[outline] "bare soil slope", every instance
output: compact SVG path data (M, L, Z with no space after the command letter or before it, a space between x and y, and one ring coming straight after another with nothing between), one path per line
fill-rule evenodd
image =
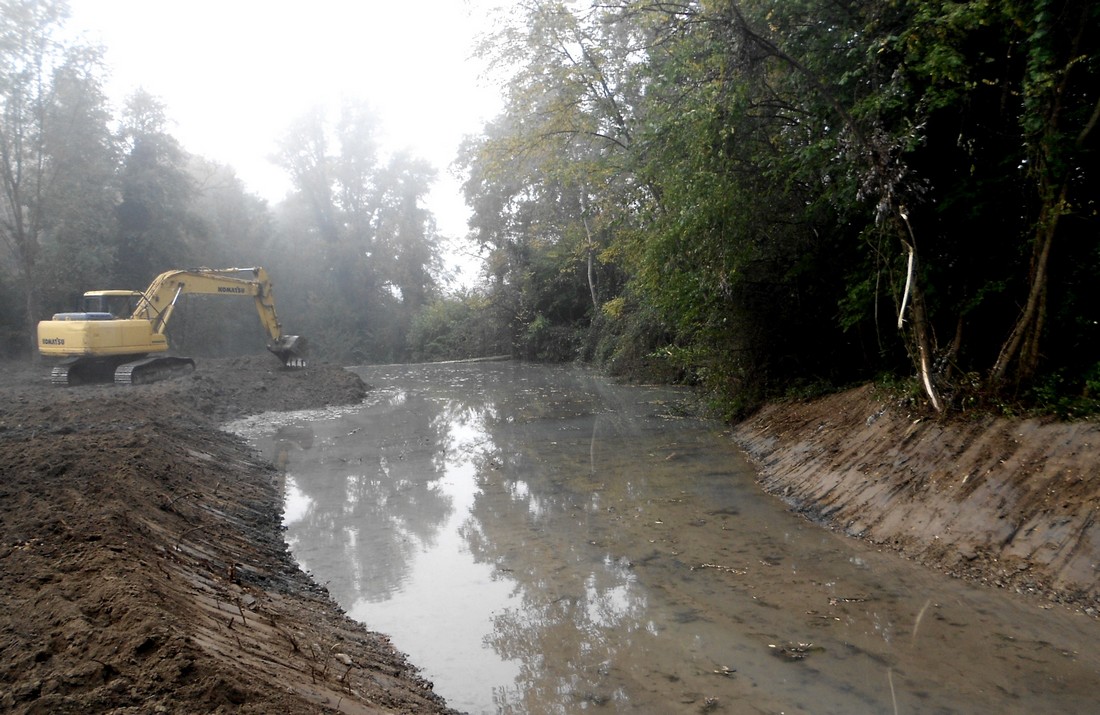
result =
M272 356L202 361L193 376L142 387L91 386L58 390L47 385L44 369L6 365L0 381L0 711L22 713L441 713L450 711L387 639L345 618L326 594L297 569L287 553L280 533L281 496L275 488L276 474L237 439L218 430L218 423L244 414L357 402L366 392L359 378L337 367L317 366L301 371L285 370Z
M1089 422L1067 423L982 416L939 419L920 413L866 386L810 402L769 405L737 427L734 437L757 463L762 485L811 518L889 548L949 574L1072 605L1095 616L1100 608L1100 440L1100 425Z

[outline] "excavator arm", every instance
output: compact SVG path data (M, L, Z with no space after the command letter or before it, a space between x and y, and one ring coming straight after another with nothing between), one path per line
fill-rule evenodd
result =
M181 294L201 294L235 296L252 296L261 322L270 337L268 349L278 356L288 367L301 364L304 340L298 336L284 335L275 309L273 286L266 271L259 267L246 268L175 270L162 273L147 288L131 317L149 321L155 334L163 335Z

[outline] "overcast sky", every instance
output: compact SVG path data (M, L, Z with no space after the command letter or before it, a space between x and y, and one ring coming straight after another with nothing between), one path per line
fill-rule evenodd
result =
M479 67L469 60L475 35L483 21L483 0L71 0L70 28L107 48L106 59L112 75L110 94L117 104L139 86L164 101L174 134L188 151L234 167L249 189L274 202L282 198L289 186L281 171L267 160L292 120L319 103L335 110L344 98L366 99L382 120L383 146L390 150L405 149L436 164L440 176L429 202L444 235L464 235L466 214L456 182L450 179L448 168L463 135L476 133L497 108L497 91L481 86Z

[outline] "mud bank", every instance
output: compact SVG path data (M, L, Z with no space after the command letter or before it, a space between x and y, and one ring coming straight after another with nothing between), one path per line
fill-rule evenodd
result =
M736 427L733 437L758 465L761 485L813 520L898 552L944 573L1082 609L1094 616L1100 608L1100 451L1100 426L1090 422L1069 423L984 417L940 419L915 413L867 386L809 402L769 405Z
M217 429L224 419L265 411L316 407L360 401L366 390L359 378L335 366L288 371L267 355L233 360L203 360L193 377L140 387L91 386L63 389L49 387L39 369L7 365L0 373L0 637L0 711L19 713L443 713L451 712L388 639L346 618L326 593L292 562L281 535L282 497L275 468L258 460L243 442Z

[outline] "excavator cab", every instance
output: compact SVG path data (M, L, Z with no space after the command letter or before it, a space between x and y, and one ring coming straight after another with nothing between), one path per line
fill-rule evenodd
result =
M143 294L135 291L89 291L83 295L83 310L87 313L109 313L113 319L130 318L134 313Z

